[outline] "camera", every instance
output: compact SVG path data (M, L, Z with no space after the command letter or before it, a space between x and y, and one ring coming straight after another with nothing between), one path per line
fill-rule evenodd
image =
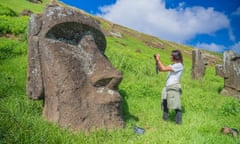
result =
M156 55L158 54L155 54L153 55L156 60Z
M160 73L159 72L159 68L157 62L156 64L156 68L155 71L156 69L156 74ZM156 58L157 54L152 55L154 56L154 57L156 61Z

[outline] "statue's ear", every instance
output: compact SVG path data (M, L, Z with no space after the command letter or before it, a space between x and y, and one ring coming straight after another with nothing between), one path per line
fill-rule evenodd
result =
M26 92L27 96L31 99L37 100L42 99L44 99L44 88L42 76L42 72L41 65L40 56L39 41L39 37L37 37L37 35L41 30L42 23L41 22L41 15L37 15L33 14L32 16L31 14L28 32L28 66L27 73Z

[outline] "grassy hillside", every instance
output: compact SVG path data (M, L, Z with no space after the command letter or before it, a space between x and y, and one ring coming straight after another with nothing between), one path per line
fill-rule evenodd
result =
M103 144L123 143L132 144L201 144L240 144L240 136L235 138L221 134L220 131L223 126L233 127L240 130L240 100L230 96L225 96L219 95L219 91L223 88L223 79L215 75L215 69L214 64L221 61L221 55L207 52L209 59L213 62L207 68L206 74L204 78L200 80L191 80L191 54L192 48L187 46L178 44L134 31L125 27L120 26L99 18L100 24L106 35L107 43L106 54L111 62L119 71L123 72L123 80L119 87L119 91L124 101L123 105L124 117L126 124L126 128L112 131L101 130L84 134L82 132L72 133L65 129L61 129L56 125L45 121L42 117L42 101L33 101L27 98L26 93L27 47L27 36L28 16L19 16L23 10L30 10L36 13L42 12L48 0L43 0L43 4L35 4L31 3L26 0L0 0L0 83L0 144L16 143L25 144L33 143L60 144ZM183 95L182 94L183 116L183 124L179 126L174 123L174 113L170 112L170 120L166 123L161 119L162 113L160 107L160 92L165 83L167 73L161 73L156 76L153 54L160 53L162 59L165 64L170 64L170 53L172 49L181 49L184 57L184 71L182 79ZM138 135L133 132L133 126L139 126L146 130L143 135ZM110 32L116 33L121 35L121 37L113 37Z

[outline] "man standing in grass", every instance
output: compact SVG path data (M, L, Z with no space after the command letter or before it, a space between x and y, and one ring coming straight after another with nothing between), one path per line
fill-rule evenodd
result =
M171 54L171 59L173 63L170 65L166 66L161 62L160 58L160 54L156 54L155 56L156 64L159 70L160 71L165 72L169 72L166 83L166 87L163 88L162 93L162 101L163 115L162 119L166 121L168 118L168 113L169 109L172 109L176 111L176 124L181 124L182 122L181 102L180 98L181 94L181 87L180 82L182 73L184 68L183 64L183 60L181 52L178 50L173 50Z

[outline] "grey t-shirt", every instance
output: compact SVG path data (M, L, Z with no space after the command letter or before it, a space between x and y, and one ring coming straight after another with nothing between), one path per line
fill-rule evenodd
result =
M174 70L170 72L169 71L168 77L166 82L166 86L169 86L175 84L180 83L181 78L182 74L184 68L182 63L175 63L170 65L169 66Z

